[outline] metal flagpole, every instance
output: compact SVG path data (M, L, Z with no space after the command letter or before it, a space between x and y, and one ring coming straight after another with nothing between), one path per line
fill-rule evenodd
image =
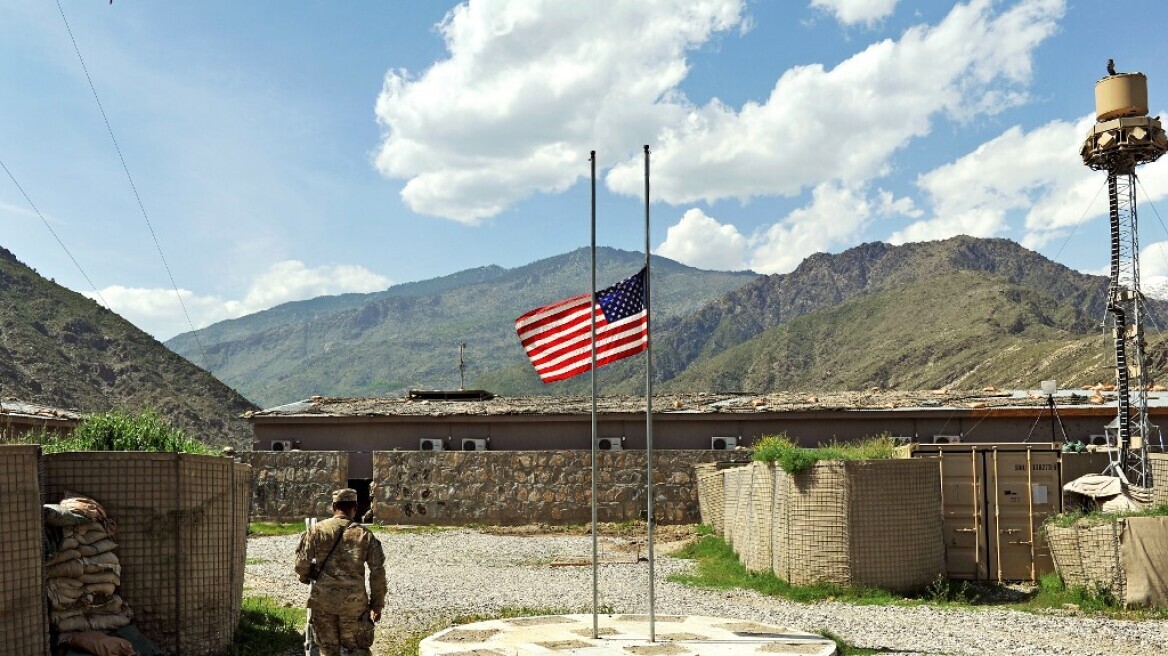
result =
M653 453L652 412L652 366L651 347L650 274L650 185L649 181L650 165L650 152L649 145L644 145L645 191L645 256L644 305L646 317L646 433L647 487L647 513L648 535L647 540L649 580L648 594L649 610L649 642L655 642L655 598L654 527L655 523L654 508L654 476Z
M592 639L598 639L598 558L597 511L597 464L598 454L597 421L596 342L596 318L594 298L591 320L591 432L592 436L591 459L591 507L593 608ZM597 287L596 280L596 151L592 150L590 155L591 169L591 283L589 294L594 295Z

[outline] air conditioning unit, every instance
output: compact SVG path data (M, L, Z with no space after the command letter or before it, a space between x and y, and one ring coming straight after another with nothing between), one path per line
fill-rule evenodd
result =
M277 452L284 451L291 451L293 444L291 440L273 440L271 442L270 449Z
M711 450L732 450L736 448L738 439L737 437L711 437Z
M1087 443L1092 446L1102 447L1106 447L1110 446L1108 436L1105 434L1093 434L1089 436Z
M622 450L623 446L623 437L597 437L597 449L601 451L611 451Z
M961 443L962 439L962 435L939 435L933 435L933 444L954 444Z
M463 438L461 441L463 451L484 451L488 449L488 440L483 438Z
M444 451L444 442L443 438L420 438L419 449L422 451Z

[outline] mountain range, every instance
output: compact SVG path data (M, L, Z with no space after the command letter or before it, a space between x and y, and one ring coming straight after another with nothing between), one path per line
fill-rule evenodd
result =
M897 246L866 243L839 254L813 254L791 273L778 275L703 271L657 256L653 257L653 379L662 391L754 391L807 389L1036 387L1040 379L1056 377L1067 387L1113 381L1111 346L1103 331L1107 279L1070 270L1007 239L956 238ZM586 393L591 386L588 375L549 385L541 384L524 356L512 329L513 319L529 309L587 290L589 251L579 250L513 269L483 267L373 293L324 297L285 305L173 338L166 345L198 363L205 353L206 368L257 403L268 407L318 394L333 396L397 395L411 388L481 387L505 395ZM637 393L644 389L644 360L639 356L600 369L597 376L602 394ZM644 262L641 254L601 248L597 276L600 287L632 274ZM1167 357L1162 339L1149 339L1148 360L1152 375L1162 373ZM1168 304L1149 298L1147 308L1151 319L1168 317ZM465 378L460 377L458 345L467 343Z
M151 410L202 442L216 446L250 446L251 430L241 414L256 407L244 397L114 313L90 299L42 277L5 249L0 247L0 397L88 413L120 410L132 413Z

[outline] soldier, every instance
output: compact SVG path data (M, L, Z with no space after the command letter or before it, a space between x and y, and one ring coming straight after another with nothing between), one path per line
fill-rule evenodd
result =
M342 646L353 656L369 656L373 639L374 625L380 618L387 590L382 546L372 532L356 521L357 495L355 490L347 488L333 492L333 517L317 523L303 535L296 552L295 570L302 583L312 584L308 602L311 617L310 624L321 656L340 656ZM369 571L370 589L366 592L366 565Z

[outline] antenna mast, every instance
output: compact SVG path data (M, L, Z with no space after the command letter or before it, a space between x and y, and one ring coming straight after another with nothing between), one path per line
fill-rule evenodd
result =
M1147 400L1148 379L1145 367L1143 322L1144 298L1140 288L1139 252L1135 170L1138 165L1155 161L1168 150L1168 139L1157 117L1148 117L1147 80L1143 73L1115 73L1113 62L1108 60L1108 75L1095 84L1097 122L1088 133L1080 153L1085 164L1093 170L1107 171L1110 209L1111 257L1107 304L1108 318L1106 323L1114 340L1117 402L1116 439L1107 471L1129 484L1144 487L1151 485L1147 454L1153 426L1148 423Z
M464 358L466 343L460 343L459 352L459 363L458 367L460 372L460 390L465 390L465 372L466 366Z

